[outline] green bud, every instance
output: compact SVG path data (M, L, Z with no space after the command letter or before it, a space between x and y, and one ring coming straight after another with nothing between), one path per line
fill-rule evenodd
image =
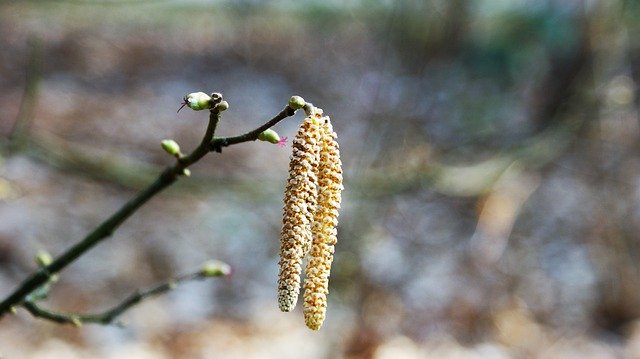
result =
M200 271L201 275L205 277L215 277L229 275L231 272L231 267L227 264L223 262L216 260L211 260L204 264Z
M182 173L184 176L189 177L191 176L191 172L188 168L184 168Z
M77 315L72 315L70 316L71 324L79 328L80 326L81 328L83 324L80 317Z
M216 109L220 112L226 111L229 107L229 105L227 101L222 101L216 105L215 108Z
M298 96L292 96L289 100L288 106L293 109L296 110L300 109L304 107L306 102L305 101L302 97Z
M11 306L9 309L10 314L16 314L17 312L17 310L15 306Z
M183 98L185 105L192 109L197 111L211 108L211 97L203 92L194 92L196 93L191 93L187 95Z
M271 142L269 143L275 144L279 143L280 139L280 137L277 132L271 129L267 129L258 135L258 139L262 141Z
M53 258L52 257L48 252L44 250L41 250L36 254L35 259L36 262L39 267L45 267L49 265L53 262Z
M173 156L178 156L181 154L179 145L174 140L170 139L166 139L161 141L161 147L169 154Z

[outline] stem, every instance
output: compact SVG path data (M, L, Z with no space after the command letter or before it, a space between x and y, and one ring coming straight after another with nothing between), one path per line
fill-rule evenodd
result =
M174 289L180 284L184 282L196 280L202 280L208 278L200 271L191 273L174 278L143 291L138 291L131 294L120 303L110 309L98 314L81 314L56 312L45 309L41 307L33 300L25 300L23 305L33 316L64 324L66 323L70 324L79 325L85 323L93 323L106 325L113 323L115 319L129 309L147 298L154 297Z
M0 317L9 311L14 306L22 303L27 295L48 281L50 276L58 272L73 262L79 257L109 236L127 219L139 208L155 195L175 182L188 166L198 161L209 152L209 145L213 138L221 114L215 108L210 111L209 123L205 134L199 146L189 155L178 160L176 164L165 169L154 182L127 203L82 240L70 248L57 258L49 265L39 270L23 281L16 290L0 303Z
M281 112L261 126L253 130L242 135L232 137L220 138L214 138L210 145L210 150L217 152L221 152L222 148L236 144L250 141L254 141L258 138L259 134L272 127L279 122L287 117L295 115L295 110L287 106L281 111Z

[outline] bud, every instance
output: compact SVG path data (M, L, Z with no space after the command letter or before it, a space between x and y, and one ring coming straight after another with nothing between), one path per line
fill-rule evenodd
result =
M229 105L227 101L221 101L221 102L216 105L215 104L215 109L219 112L221 112L226 111L229 107Z
M205 277L212 277L225 276L231 274L231 267L227 264L223 262L216 260L211 260L204 264L200 271L200 274Z
M45 267L49 265L53 262L53 258L52 257L47 251L41 250L36 254L35 259L36 262L39 267Z
M211 97L205 93L201 92L195 92L184 96L182 105L178 111L184 107L185 105L192 109L197 111L211 108Z
M186 169L183 169L182 174L183 175L187 177L190 177L191 176L191 172L188 168L184 168Z
M267 129L258 135L258 140L269 142L273 144L278 144L280 141L280 137L277 132L271 129Z
M288 106L293 109L296 110L303 108L305 105L305 101L302 97L298 96L292 96L289 100Z
M161 147L169 154L176 157L181 155L180 148L179 146L174 140L170 139L166 139L161 141Z
M77 315L71 315L70 318L71 324L78 328L81 327L82 327L83 324L81 318Z

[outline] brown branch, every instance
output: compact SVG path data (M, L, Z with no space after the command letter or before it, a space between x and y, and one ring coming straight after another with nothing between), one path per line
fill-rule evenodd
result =
M134 292L118 304L110 309L98 314L87 314L67 313L51 311L43 308L34 300L25 300L21 305L34 316L51 321L63 324L72 324L78 326L85 323L90 323L106 325L113 324L118 317L132 307L146 299L160 295L175 289L178 285L189 281L202 280L211 277L201 270L200 271L183 275L158 284L146 290ZM224 275L221 271L219 275Z

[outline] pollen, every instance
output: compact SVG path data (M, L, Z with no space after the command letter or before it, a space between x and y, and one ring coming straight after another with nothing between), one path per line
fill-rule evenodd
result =
M320 157L320 144L322 137L322 124L317 116L313 115L306 117L292 142L293 148L289 166L289 178L284 192L283 223L281 238L278 287L278 301L279 307L283 312L288 312L294 309L300 292L302 265L302 261L311 246L312 240L312 226L317 205L318 191L318 169Z
M334 249L337 242L337 220L341 199L341 193L343 189L342 178L342 168L336 134L333 130L329 117L315 117L319 120L321 134L319 160L317 168L317 179L318 195L312 220L312 242L309 254L309 260L305 271L306 277L304 284L304 304L303 308L305 323L311 330L319 330L323 323L326 315L328 288L330 271L333 259Z

